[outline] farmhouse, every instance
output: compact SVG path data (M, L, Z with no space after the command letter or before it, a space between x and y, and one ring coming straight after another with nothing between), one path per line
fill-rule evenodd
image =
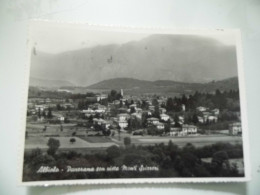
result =
M128 122L126 121L118 121L118 125L119 125L121 129L123 129L127 127L128 127Z
M197 134L197 127L193 125L184 124L183 126L182 124L182 129L181 133L182 135Z
M161 114L165 114L166 113L166 109L164 108L159 108L160 115Z
M166 121L168 121L170 119L169 115L165 114L160 114L160 116L161 120Z
M106 94L98 94L97 93L96 98L98 102L104 99L107 99L108 95Z
M199 106L201 107L197 107L196 110L200 112L204 112L208 109L205 107Z
M155 125L159 123L159 119L154 117L150 118L148 118L147 121L148 125Z
M171 126L169 135L172 136L177 136L181 131L182 130L181 127L173 127Z
M163 130L165 126L164 123L159 122L157 123L156 124L156 128L159 130Z
M46 105L35 105L35 109L38 111L39 109L41 112L48 108L48 106Z
M237 123L233 123L229 124L229 134L232 135L241 135L242 134L242 130L241 123L239 122L235 122Z
M54 118L54 119L58 120L62 122L64 122L65 118L63 115L59 114L55 114L57 113L53 114Z
M125 113L122 113L117 115L118 121L123 122L121 121L126 121L130 118L129 114Z
M212 110L212 113L215 115L219 115L220 112L219 109L216 108Z
M94 110L90 109L86 110L82 110L82 113L86 116L88 117L92 115L92 117L95 113Z
M138 119L142 119L142 114L140 113L132 113L131 116L134 117Z
M211 116L213 115L209 116L208 116L207 120L210 122L217 122L218 118L217 116Z

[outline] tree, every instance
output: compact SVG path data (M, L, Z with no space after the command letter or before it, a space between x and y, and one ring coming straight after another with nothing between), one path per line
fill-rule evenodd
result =
M155 98L152 100L152 105L155 106L159 106L158 100Z
M198 117L195 113L192 118L192 122L195 124L196 124L200 121L198 121Z
M157 105L155 106L154 117L159 118L160 118L160 114L159 105Z
M214 167L219 167L219 168L223 166L223 164L229 163L228 162L228 156L227 152L223 151L219 151L219 152L214 153L212 157L212 162L211 162Z
M102 130L103 135L106 136L110 136L111 132L108 128L107 131L104 127Z
M45 119L46 117L46 113L47 112L43 111L42 115Z
M72 144L76 142L76 139L75 138L71 138L70 141L71 145Z
M179 124L179 119L178 115L175 115L174 118L174 122L175 122L174 126L177 127L181 127L180 122Z
M174 103L172 98L168 98L166 104L166 109L169 113L169 111L173 111Z
M58 103L56 106L57 110L62 110L62 108L60 104Z
M170 118L165 125L164 130L165 133L169 133L171 128Z
M113 159L120 156L120 148L115 145L112 146L107 149L107 156L112 159Z
M130 110L130 112L131 114L136 112L135 107L131 107Z
M52 111L50 107L48 108L48 112L47 116L48 118L52 118Z
M147 129L147 133L150 135L156 135L157 134L157 130L156 126L152 125L153 126L149 126Z
M44 133L47 129L47 126L45 125L43 129Z
M48 141L47 145L49 146L48 150L47 151L48 154L54 156L60 145L60 141L56 139L52 138L51 137Z
M39 108L37 114L39 119L40 117L41 119L41 110Z
M127 148L130 144L131 146L131 138L129 137L125 137L124 140L124 144Z

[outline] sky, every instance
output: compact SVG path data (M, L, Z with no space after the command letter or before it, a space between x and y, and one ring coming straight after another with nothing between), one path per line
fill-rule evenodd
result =
M128 30L124 28L104 28L96 26L93 26L74 24L56 23L46 22L34 22L30 30L30 40L33 47L40 51L47 53L55 54L84 48L88 48L100 45L115 44L121 44L126 43L132 41L137 41L143 39L151 34L148 30L142 29L136 31L132 29ZM232 33L221 31L211 31L206 33L202 32L196 33L196 35L202 36L214 39L226 45L235 45L235 39ZM166 30L161 30L160 33L170 33ZM195 33L191 31L185 31L184 33ZM125 36L122 36L122 32L124 32ZM177 33L176 31L174 32L171 31L171 33ZM155 30L154 32L160 32Z

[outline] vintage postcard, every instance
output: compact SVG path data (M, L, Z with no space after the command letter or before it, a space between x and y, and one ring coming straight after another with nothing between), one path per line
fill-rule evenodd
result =
M32 21L29 32L28 42L29 50L29 61L26 67L26 81L23 116L22 151L20 166L21 173L20 182L25 185L101 184L124 183L215 182L236 182L249 180L248 136L240 34L239 30L188 30L102 26L56 22Z

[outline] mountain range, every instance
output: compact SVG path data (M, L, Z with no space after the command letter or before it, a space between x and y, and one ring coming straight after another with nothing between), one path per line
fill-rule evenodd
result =
M52 80L42 79L31 77L30 78L29 85L32 86L44 87L51 88L58 88L64 86L75 86L75 85L68 81L64 80Z
M122 88L126 94L134 95L147 94L154 94L161 95L174 96L180 94L191 94L196 91L203 92L213 92L217 89L222 90L220 91L238 90L238 77L234 77L218 81L213 81L206 83L189 83L166 80L149 81L130 78L117 78L105 80L89 86L85 87L78 87L66 81L48 80L46 81L41 79L31 78L30 81L30 86L42 87L48 89L55 89L53 90L61 89L75 93L98 92L103 92L107 93L113 89L118 91Z
M141 80L151 81L166 80L171 80L188 83L206 83L215 80L222 80L228 78L237 76L237 72L236 51L235 46L226 45L213 39L200 36L190 35L151 35L139 41L133 41L122 44L99 45L94 47L81 49L55 54L50 54L40 51L36 47L33 51L31 57L31 69L30 76L36 78L42 78L49 80L69 81L77 86L89 86L104 80L115 78L135 78Z
M141 80L129 78L118 78L106 80L97 83L86 87L87 90L104 91L108 91L113 89L118 90L123 89L129 94L159 94L163 95L176 94L184 94L182 93L188 94L196 92L194 91L207 92L215 92L216 88L222 91L227 90L225 91L234 90L238 90L239 87L238 82L238 76L218 81L213 81L206 83L191 83L179 82L168 80L163 80L151 81Z

